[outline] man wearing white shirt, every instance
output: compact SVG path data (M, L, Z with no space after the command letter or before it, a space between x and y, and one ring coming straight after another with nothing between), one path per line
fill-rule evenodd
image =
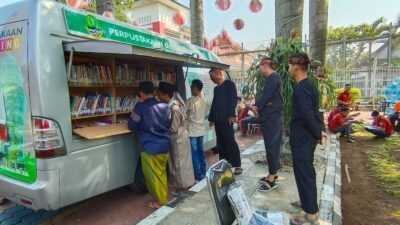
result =
M205 123L206 113L207 109L207 105L202 94L203 83L199 80L193 80L191 86L192 97L189 98L187 102L187 108L188 128L192 153L192 162L196 181L200 181L205 177L206 171L206 164L203 149L203 138L206 132Z

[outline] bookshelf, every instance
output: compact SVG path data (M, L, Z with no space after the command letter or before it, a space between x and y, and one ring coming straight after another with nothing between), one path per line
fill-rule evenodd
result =
M67 71L68 79L70 102L71 121L74 134L89 140L130 133L127 124L129 116L137 101L138 88L140 81L153 81L156 87L160 81L167 81L172 83L176 83L176 73L173 65L157 64L143 60L135 60L119 59L111 56L93 55L78 55L74 56L70 72ZM66 62L68 65L68 57L66 54Z

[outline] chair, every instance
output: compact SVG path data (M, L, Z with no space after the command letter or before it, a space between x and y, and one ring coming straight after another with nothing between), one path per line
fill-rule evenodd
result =
M249 123L248 126L247 134L250 136L250 135L259 134L261 130L261 128L260 124L256 123Z

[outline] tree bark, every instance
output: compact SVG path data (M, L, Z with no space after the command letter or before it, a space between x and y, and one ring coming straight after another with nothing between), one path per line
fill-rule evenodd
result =
M329 0L310 0L309 8L310 42L310 51L312 59L320 61L322 66L326 65L325 64L326 58L326 47L328 24L328 12Z
M204 27L203 8L203 0L190 0L191 24L191 43L199 46L203 46Z
M275 26L276 38L282 37L286 41L291 37L295 36L301 39L302 37L303 18L304 0L275 0Z
M112 12L114 15L114 1L112 0L96 0L96 8L97 14L102 15L106 11Z

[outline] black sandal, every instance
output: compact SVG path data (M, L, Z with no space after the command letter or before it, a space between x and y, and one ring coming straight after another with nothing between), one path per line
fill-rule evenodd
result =
M238 167L234 168L234 172L233 170L234 175L241 175L243 173L243 169L241 167Z
M260 178L258 182L260 184L268 182L268 181L267 177L269 176L265 176L265 177ZM278 178L280 178L276 175L275 174L274 182L278 182Z
M257 191L262 192L268 192L273 190L277 188L278 186L279 188L279 184L276 181L276 179L272 182L268 180L264 180L261 182L260 183L258 187L257 186Z

